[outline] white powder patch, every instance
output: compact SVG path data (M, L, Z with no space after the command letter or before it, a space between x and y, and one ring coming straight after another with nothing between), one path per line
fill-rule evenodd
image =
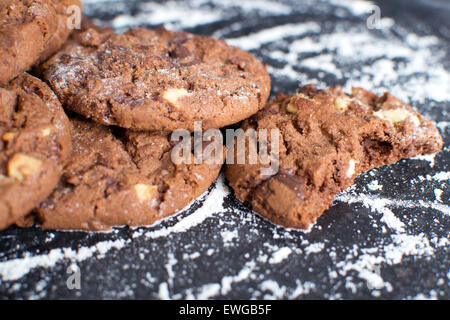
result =
M307 23L290 24L282 25L267 29L238 38L226 39L228 44L236 46L244 50L249 50L258 48L267 43L282 39L288 36L290 37L302 35L308 33L316 33L320 31L320 26L315 22L305 22Z
M273 253L271 258L269 259L269 263L272 264L276 264L280 263L284 260L287 259L292 252L292 248L291 250L289 247L284 247L278 250Z
M405 227L404 223L399 219L396 216L388 207L388 205L394 205L395 201L388 199L361 194L355 196L343 193L335 197L335 201L340 201L345 202L350 204L355 203L361 203L367 208L371 209L372 212L378 212L382 214L381 221L385 223L390 229L398 231L403 232Z
M436 124L437 126L437 127L441 129L441 131L445 131L449 126L450 125L450 121L441 121Z
M282 78L286 77L295 81L300 84L304 83L308 83L313 84L317 86L325 86L325 83L315 78L309 78L307 74L300 72L296 70L290 65L286 64L281 69L270 66L268 66L268 71L272 74L278 77Z
M367 183L367 188L372 191L375 191L382 190L383 186L378 183L378 180L375 180L373 181L368 184Z
M145 286L150 288L154 286L153 285L151 285L157 281L157 278L153 277L150 272L147 272L145 275L145 279L141 279L141 283Z
M398 234L392 236L393 242L389 245L384 248L385 255L384 257L387 263L391 265L394 264L399 264L402 260L404 256L431 256L435 250L431 246L425 234L422 233L418 235Z
M437 154L430 154L426 155L420 155L409 159L414 160L426 161L430 164L428 165L433 168L435 164L435 158Z
M273 1L228 1L224 3L220 1L200 1L168 1L162 4L151 2L144 2L139 5L140 12L135 15L123 14L116 17L111 21L111 26L117 29L121 29L149 24L154 25L163 24L167 29L178 30L214 23L223 20L225 16L224 9L238 8L245 11L256 11L263 16L266 14L275 15L282 15L290 12L289 6ZM214 3L214 7L210 6Z
M175 278L175 273L173 269L173 268L177 263L178 261L173 254L174 253L168 253L168 261L165 266L166 271L167 271L168 278L167 282L169 286L169 287L173 287L173 282Z
M168 284L165 282L164 282L160 284L159 287L158 293L159 299L164 300L170 300L170 296Z
M428 295L422 293L415 295L417 296L411 297L407 297L407 300L436 300L438 299L438 295L436 291L434 290L430 290L430 291L428 294Z
M220 175L217 181L214 189L208 194L204 200L202 207L197 210L192 214L184 218L173 226L166 228L153 231L146 232L145 235L148 238L154 239L166 236L175 232L185 232L190 229L201 224L205 220L210 217L216 212L224 211L222 206L224 197L229 194L229 189L224 183L224 179L223 175Z
M304 283L303 284L300 280L296 280L296 287L293 292L289 295L289 299L296 299L301 296L306 295L313 291L316 287L317 286L313 283L308 281Z
M435 189L434 192L436 200L437 201L442 202L442 198L443 190L439 189Z
M353 0L333 0L330 2L337 6L342 7L350 11L352 14L357 15L363 15L369 13L373 8L373 2L369 1Z
M404 257L411 256L418 258L428 257L433 255L436 248L443 247L448 245L445 238L436 239L429 241L425 234L411 235L406 233L405 226L387 206L409 208L420 207L424 207L436 209L447 214L450 213L449 206L439 206L439 205L421 200L417 201L403 200L394 200L364 195L353 195L342 193L336 197L335 201L343 201L347 203L353 203L358 202L375 212L382 214L381 220L395 233L391 236L392 242L381 247L365 248L359 248L355 246L354 250L350 252L344 261L337 262L338 271L341 276L347 276L350 271L357 271L358 277L365 280L368 288L375 291L372 292L375 296L381 293L375 290L386 289L388 292L393 290L393 285L383 280L380 273L380 269L381 265L395 265L401 263ZM346 286L353 291L357 290L357 285L349 278L347 278Z
M199 300L206 300L211 298L219 294L220 292L221 286L218 284L212 283L214 284L207 284L201 287L198 294L196 298Z
M365 280L369 289L381 289L386 287L390 288L392 287L390 283L384 281L376 267L382 262L382 258L378 256L372 255L361 255L356 262L340 262L336 265L339 269L339 273L341 276L345 276L351 271L356 271L361 279ZM346 287L355 292L356 287L351 281L346 281Z
M148 24L154 24L152 25L162 24L169 29L181 29L215 22L221 20L221 14L219 10L205 9L195 9L188 6L181 2L168 2L164 4L150 3L151 2L145 4L144 8L147 12L141 12L134 16L126 15L120 15L113 19L111 23L112 27L119 29L126 27L138 26ZM189 14L185 13L189 10Z
M184 253L183 255L183 259L186 260L193 260L199 258L201 256L200 252L195 252L191 254Z
M46 243L50 243L49 242L53 241L53 240L55 236L55 234L51 233L49 233L46 238L45 241Z
M324 248L325 247L324 243L314 243L309 245L304 249L304 250L307 255L309 255L313 253L317 253L321 252Z
M230 292L232 288L232 284L238 283L247 279L248 279L255 268L256 264L254 261L248 261L244 266L239 272L237 275L233 276L224 276L221 280L221 295L225 295Z
M302 26L303 30L319 34L313 37L306 37L295 40L288 45L288 51L272 50L264 53L272 58L289 64L290 68L285 66L275 72L286 76L294 80L302 77L302 73L293 69L292 66L300 66L312 70L325 72L338 78L349 78L344 87L348 92L351 87L361 87L381 93L388 90L399 98L407 101L410 99L421 102L426 98L432 99L436 101L446 101L450 99L450 74L441 61L445 58L445 52L434 49L440 40L433 36L422 36L412 35L408 36L405 42L396 41L391 39L387 40L376 36L365 28L348 30L348 28L337 24L336 31L331 34L320 33L316 25L313 29L306 24ZM281 39L287 36L282 30L271 28L269 37ZM250 48L254 49L268 43L270 39L256 39L251 42ZM313 57L303 58L305 53L315 52ZM357 66L352 70L345 71L348 65ZM317 82L316 78L308 78L305 82ZM242 47L246 47L245 43L239 43ZM264 34L264 30L259 32Z
M238 234L237 230L225 230L227 231L222 231L221 234L223 241L225 246L230 245L232 241L238 237Z
M272 280L265 280L259 286L261 291L266 292L264 291L268 291L271 293L264 296L264 299L273 299L271 300L277 299L281 299L284 295L286 291L286 287L285 286L281 286L280 288L279 284L276 281Z
M450 172L446 172L442 171L442 172L437 173L433 175L427 175L426 178L428 180L433 180L438 182L442 182L444 181L448 183L450 179Z
M233 0L226 0L226 7L236 7L240 8L245 12L257 11L261 14L262 13L276 14L277 15L287 14L291 12L291 8L289 6L276 1L256 0L247 1ZM222 5L225 3L220 0L212 0L214 1L205 0L206 3L213 3L217 5Z
M113 241L104 241L90 247L82 247L77 250L73 250L72 248L60 248L51 250L46 254L38 255L26 254L24 257L7 261L0 262L0 275L3 281L11 281L19 279L27 274L36 268L51 268L55 267L57 263L72 261L81 262L87 259L95 256L98 259L103 258L106 253L112 249L120 250L120 249L125 247L129 240L120 239Z
M425 257L433 255L435 251L424 234L415 235L401 234L396 234L392 236L393 243L380 248L362 248L359 250L355 250L355 253L348 256L345 261L341 261L337 263L340 275L344 276L348 275L349 271L357 271L358 277L365 280L369 289L385 289L392 292L392 284L383 280L380 273L380 265L395 265L401 263L405 256ZM348 280L347 283L348 287L356 286L352 281ZM356 260L352 261L353 260L356 256Z
M322 54L316 56L312 58L303 59L299 64L301 66L311 69L319 70L334 74L338 77L342 77L342 73L333 61L334 59L333 55L329 54Z

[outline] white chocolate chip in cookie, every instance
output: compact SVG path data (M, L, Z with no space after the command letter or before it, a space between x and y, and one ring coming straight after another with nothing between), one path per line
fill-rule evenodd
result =
M6 142L11 142L14 138L16 135L16 133L12 132L6 132L4 135L3 133L2 140Z
M42 137L46 137L49 136L52 130L52 128L53 127L49 126L44 128L41 130L41 133Z
M286 108L287 112L294 114L297 114L298 112L298 108L295 104L294 105L291 101L287 106Z
M135 184L134 189L139 200L139 201L143 202L156 198L157 194L157 186L144 184Z
M18 153L11 158L8 163L8 174L10 178L14 178L20 181L29 176L38 172L42 165L42 161L33 157L28 156L24 154Z
M354 159L350 159L348 167L346 174L348 178L352 177L355 174L356 162Z
M389 121L394 125L404 120L409 119L418 127L421 123L419 118L416 115L409 111L405 109L391 109L387 110L381 110L376 112L375 111L373 115L385 120Z
M300 98L311 102L315 104L317 104L317 101L313 98L311 98L306 95L302 93L298 93L291 97L289 104L286 107L287 112L294 114L297 114L299 110L295 102Z
M314 102L315 102L317 101L313 98L311 98L306 95L302 93L297 93L296 96L303 99Z
M178 102L180 98L190 95L186 89L182 88L169 88L171 89L168 89L162 94L162 98L170 104L176 107L180 107L179 102Z
M334 102L334 106L336 111L339 113L344 113L348 108L350 104L351 100L350 98L344 96L342 97L337 97Z

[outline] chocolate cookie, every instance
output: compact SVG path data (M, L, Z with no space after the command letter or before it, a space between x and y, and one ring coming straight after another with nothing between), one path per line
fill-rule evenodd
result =
M249 202L254 210L276 223L289 227L306 228L330 206L335 195L352 184L359 173L380 166L393 163L403 158L437 152L443 147L443 141L437 128L409 106L387 93L380 97L372 93L359 88L354 88L351 95L343 94L341 86L326 90L318 90L311 84L300 89L297 94L290 96L280 94L261 111L243 123L242 129L279 129L279 170L270 174L260 172L264 166L257 164L238 164L228 165L226 173L231 186L240 200ZM268 138L269 148L274 143Z
M187 129L193 131L195 121L202 121L204 129L219 128L237 122L250 116L262 108L268 97L270 89L270 78L264 66L251 55L214 38L195 35L184 32L171 32L162 28L155 30L140 28L132 29L122 35L117 34L108 29L90 28L78 35L79 42L70 44L40 67L43 76L67 108L100 123L135 129L172 131L176 129Z
M207 189L218 176L222 164L186 164L174 165L171 159L173 144L168 134L152 132L140 132L105 126L90 121L72 118L73 155L65 168L65 172L60 182L50 197L41 204L37 210L37 219L43 228L54 229L71 229L104 230L116 225L147 225L170 215L183 208Z
M56 16L57 18L56 27L50 40L44 48L44 50L40 56L40 59L36 62L38 63L42 62L58 51L68 38L72 31L78 28L82 28L81 21L81 14L82 4L81 0L53 0L55 7Z
M71 151L70 134L70 124L57 98L45 83L27 74L22 74L6 86L0 88L0 230L20 220L49 195L58 182L62 173L62 167Z
M67 21L70 16L66 10L71 5L78 5L81 9L81 1L75 0L2 0L0 5L0 85L4 85L13 78L27 70L37 62L42 60L54 53L62 44L67 38L71 30Z

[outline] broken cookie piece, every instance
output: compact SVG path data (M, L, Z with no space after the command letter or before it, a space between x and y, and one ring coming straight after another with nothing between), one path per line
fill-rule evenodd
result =
M269 175L263 173L267 165L255 164L227 164L226 175L238 198L251 204L252 208L275 223L285 226L306 229L332 204L333 198L337 193L351 185L358 174L376 167L393 163L405 158L423 154L436 153L442 149L443 141L438 129L429 121L406 104L387 93L380 97L361 88L354 88L350 95L344 93L341 87L336 87L326 90L319 90L312 85L307 85L291 96L280 94L260 111L242 124L242 130L255 129L279 130L279 152L278 157L279 171Z

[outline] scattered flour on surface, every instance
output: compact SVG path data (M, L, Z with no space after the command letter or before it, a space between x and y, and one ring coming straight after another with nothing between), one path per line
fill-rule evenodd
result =
M372 191L375 191L382 190L383 186L378 183L378 180L373 180L373 181L368 184L367 183L367 188Z
M271 264L276 264L281 263L283 260L287 259L292 252L292 251L293 250L288 247L284 247L274 252L268 262Z
M234 239L238 238L238 231L236 230L226 230L221 232L221 235L225 246L231 245L231 244L233 240Z
M322 251L325 247L325 244L320 242L316 243L311 244L304 249L305 253L308 255L312 254L313 253L318 253Z
M206 219L207 219L217 212L223 211L223 206L222 206L224 197L228 195L230 191L225 184L223 175L220 175L213 190L205 196L203 205L192 214L184 218L173 226L152 231L148 231L143 235L148 238L154 239L166 236L175 232L184 232L202 223Z
M311 83L326 87L325 75L345 80L343 86L347 91L352 86L362 86L379 94L388 90L402 99L421 104L428 99L438 102L450 100L450 73L443 63L445 56L445 51L436 49L439 39L432 36L408 35L404 42L379 37L364 26L348 30L346 25L338 21L332 34L325 32L320 24L313 22L300 22L265 28L244 36L226 38L227 32L240 29L242 23L233 23L216 31L215 35L224 36L229 43L247 50L262 49L261 54L280 62L277 66L269 65L268 69L274 77L286 77L300 85ZM327 246L327 252L334 263L335 268L329 271L329 279L344 278L346 288L355 293L363 284L369 289L374 297L379 297L382 291L392 292L396 286L382 278L381 267L400 264L409 257L416 259L431 257L437 249L449 246L449 240L445 237L436 236L430 240L424 233L410 234L401 214L402 209L419 208L430 208L445 215L450 215L449 199L443 199L443 189L433 187L436 201L391 199L361 193L356 195L350 188L336 197L335 201L350 204L358 203L367 208L375 215L375 220L383 223L383 230L391 234L390 241L367 247L361 244L348 248L345 258L341 258ZM171 293L176 275L174 270L179 262L173 253L169 252L164 267L168 278L157 286L159 299L206 299L229 294L235 286L261 274L260 266L267 262L274 264L286 262L296 254L308 256L324 252L326 246L324 241L312 242L301 240L297 248L281 246L269 246L256 257L244 262L239 270L224 276L215 283L208 283L197 288L190 288L181 293ZM163 4L148 2L142 7L143 11L136 15L119 15L110 22L116 30L145 24L161 24L175 30L210 24L227 18L221 1L213 0L215 6L206 5L210 1L197 0L188 2L170 1ZM0 262L0 277L2 281L17 281L39 267L50 269L61 263L79 263L91 258L102 259L112 252L126 247L131 240L99 241L96 245L87 247L54 249L45 254L27 254L20 258ZM214 215L225 211L224 200L230 193L222 174L212 189L201 197L203 204L194 212L184 217L182 212L174 224L168 227L162 227L160 222L147 229L136 229L133 233L133 238L144 237L150 241L168 236L174 233L184 233L198 226ZM290 289L269 277L262 279L254 293L254 298L279 299L286 298L295 299L313 292L319 284L295 278L295 288ZM243 13L257 12L269 15L282 15L290 12L290 6L274 1L245 1L231 0L226 6L240 9ZM337 6L357 16L367 15L374 6L370 1L332 1ZM450 172L442 171L416 178L421 182L449 184ZM296 230L282 229L274 233L274 239L294 239L300 235ZM238 235L237 229L225 229L221 234L224 244L231 244ZM436 290L408 297L412 299L433 299L437 297ZM41 280L36 285L36 299L45 294L47 281ZM383 19L383 33L389 33L395 27L394 20ZM435 165L435 155L414 157L414 160L427 161L432 169ZM160 280L147 273L143 283L150 288ZM382 190L383 186L376 179L367 185L370 191ZM195 252L183 257L183 264L198 259L200 252ZM220 252L220 248L208 248L205 255L209 257ZM444 134L448 128L449 121L442 121L437 124ZM318 77L309 75L305 70L318 72ZM46 242L52 242L55 236L48 235ZM14 284L12 290L19 290L21 286ZM97 2L93 0L83 0L87 4ZM444 283L450 281L450 270ZM341 298L339 294L329 298ZM274 42L280 47L271 47Z
M73 250L72 248L64 248L52 249L46 254L36 255L28 254L21 258L0 262L0 276L3 281L11 281L19 279L27 274L36 268L52 268L58 263L70 261L81 262L89 258L94 257L100 259L104 257L106 253L112 249L120 250L126 246L129 240L119 239L114 241L102 241L90 247L82 247L77 250Z

